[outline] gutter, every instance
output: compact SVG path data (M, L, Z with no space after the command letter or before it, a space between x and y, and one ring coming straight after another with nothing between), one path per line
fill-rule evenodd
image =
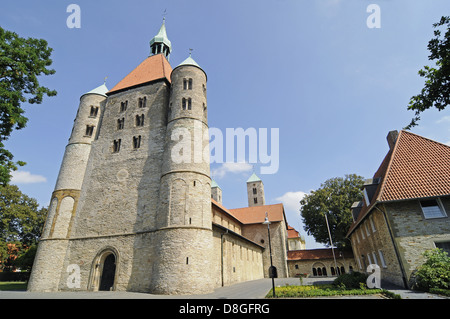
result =
M404 288L409 289L406 277L406 274L403 263L400 256L396 242L395 242L393 234L389 223L387 217L386 212L382 210L377 207L378 201L377 201L374 206L377 210L381 212L385 220L386 225L390 236L397 259L401 270L403 283L404 284Z

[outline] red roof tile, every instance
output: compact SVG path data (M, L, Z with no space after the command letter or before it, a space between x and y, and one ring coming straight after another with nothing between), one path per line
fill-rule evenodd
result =
M117 84L107 93L108 95L114 93L146 83L161 79L165 79L170 82L170 77L172 69L169 63L163 54L157 54L147 58Z
M437 196L450 195L450 147L448 146L406 131L401 131L398 136L393 149L390 149L374 176L374 178L380 177L381 181L368 207L365 202L357 219L350 228L347 234L348 237L378 202L385 202L399 200L404 200Z
M236 209L229 209L230 213L244 224L250 224L263 223L265 219L267 211L268 215L269 221L274 222L286 220L284 217L284 209L283 204L279 203L281 204L266 205L240 208Z
M386 175L382 184L378 200L382 201L386 201L446 195L450 195L450 147L448 146L406 131L401 131L398 137Z
M302 250L288 251L288 260L312 260L329 259L333 259L333 252L331 248L325 248L321 249L312 249ZM344 258L353 258L353 254L352 251L343 250L339 250L335 249L334 252L337 259L342 258L340 254L342 252Z
M296 229L289 225L288 226L288 231L287 229L288 234L288 238L298 238L300 237L299 233Z

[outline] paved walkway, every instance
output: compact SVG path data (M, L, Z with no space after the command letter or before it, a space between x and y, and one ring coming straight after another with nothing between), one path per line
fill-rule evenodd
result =
M179 295L175 296L159 295L154 295L145 293L123 292L62 292L48 293L17 291L0 291L0 299L263 299L272 287L272 283L271 279L260 279L236 284L229 286L217 288L213 293L201 295ZM402 299L450 299L445 297L408 290L395 286L381 287L395 293L401 295ZM278 278L274 281L276 286L288 285L298 285L300 282L298 278ZM305 278L302 284L327 283L331 283L334 278ZM360 296L359 298L371 299L377 298L381 299L382 297L375 295ZM350 299L358 298L358 296L342 296L333 298Z

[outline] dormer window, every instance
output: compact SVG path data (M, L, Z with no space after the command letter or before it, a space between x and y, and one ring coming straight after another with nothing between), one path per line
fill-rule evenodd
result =
M426 219L439 218L446 217L445 211L439 198L434 199L420 200L420 205L422 209L423 214L425 218Z
M370 200L366 189L365 187L363 191L364 197L364 198L366 206L369 206L370 204Z

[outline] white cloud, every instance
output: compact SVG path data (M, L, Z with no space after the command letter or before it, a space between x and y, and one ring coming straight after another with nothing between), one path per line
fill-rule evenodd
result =
M450 122L450 116L445 116L436 121L436 123L439 123Z
M228 173L243 173L252 171L253 167L252 165L248 163L243 162L241 163L224 163L219 167L217 169L213 169L212 172L211 172L214 178L222 178Z
M11 172L12 177L11 182L13 184L28 184L45 182L47 181L45 177L40 175L34 175L27 171L15 171Z
M301 206L300 201L307 193L300 191L296 191L298 192L288 192L277 198L275 199L282 202L286 210L296 212L298 215Z

